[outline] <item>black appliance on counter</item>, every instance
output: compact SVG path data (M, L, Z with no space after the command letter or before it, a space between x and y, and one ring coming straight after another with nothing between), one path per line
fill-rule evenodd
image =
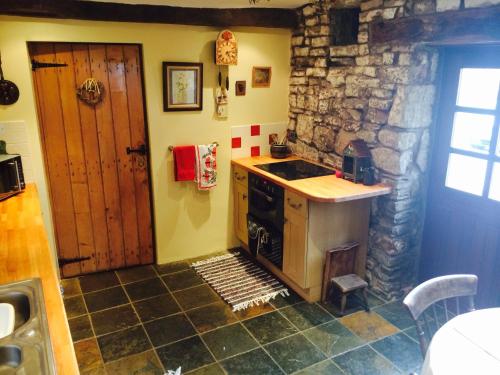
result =
M0 154L0 200L3 200L11 196L22 192L25 188L25 184L23 171L21 157L20 155L12 154Z
M302 160L292 160L290 161L280 162L265 164L255 165L255 167L287 180L296 180L336 174L334 170L309 162Z
M283 237L284 215L284 189L278 185L253 173L249 173L249 212L247 216L247 220L249 237L249 249L254 256L259 254L268 260L280 269L282 269L283 257Z

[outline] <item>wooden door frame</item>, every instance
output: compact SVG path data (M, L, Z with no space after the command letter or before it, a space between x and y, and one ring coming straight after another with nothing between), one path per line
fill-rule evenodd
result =
M144 62L143 43L109 42L97 42L45 41L27 41L28 58L31 59L30 46L38 44L58 44L101 45L122 45L137 46L139 51L142 103L143 107L145 136L144 143L146 146L146 159L148 172L148 188L150 199L151 231L152 235L153 264L156 264L157 258L157 245L154 198L152 186L151 155L149 132L148 110L147 109L145 85ZM48 173L48 167L46 157L46 146L43 140L43 135L44 131L41 122L41 112L38 97L37 86L32 73L31 80L36 110L37 123L39 134L44 169L45 185L49 199L50 213L52 229L54 237L54 243L56 247L55 252L59 275L61 270L58 259L57 229L55 223L52 194L50 186L50 177ZM99 270L95 272L104 272Z

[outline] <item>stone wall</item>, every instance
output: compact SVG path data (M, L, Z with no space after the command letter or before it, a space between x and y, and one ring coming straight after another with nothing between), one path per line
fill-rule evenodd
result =
M374 291L389 299L400 297L416 280L424 212L425 190L433 110L436 94L435 86L438 62L438 52L420 44L390 44L368 45L368 25L379 18L390 19L460 8L460 0L342 0L332 1L322 0L306 6L299 10L300 26L293 32L289 104L289 128L296 131L298 138L291 146L294 152L306 158L337 167L341 166L341 153L348 142L355 138L364 139L370 147L379 180L394 187L391 194L374 200L371 219L367 273ZM337 8L360 6L358 44L336 47L330 37L329 8ZM465 0L465 7L490 5L499 0Z

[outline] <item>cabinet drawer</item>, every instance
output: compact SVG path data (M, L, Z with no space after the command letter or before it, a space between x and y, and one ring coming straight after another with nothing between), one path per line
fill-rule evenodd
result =
M293 212L306 218L308 214L308 204L307 199L287 190L285 192L285 212Z
M248 172L242 168L237 166L233 166L233 177L235 181L236 182L241 184L245 186L248 186Z

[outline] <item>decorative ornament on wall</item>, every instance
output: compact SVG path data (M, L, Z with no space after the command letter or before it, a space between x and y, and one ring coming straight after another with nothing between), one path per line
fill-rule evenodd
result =
M93 78L87 78L81 85L77 90L77 97L84 102L89 105L95 105L103 100L104 91L104 87L103 83Z
M17 86L12 82L8 80L4 79L2 68L1 55L0 57L0 105L10 105L16 103L19 97L19 90Z
M217 65L237 65L238 51L237 41L235 37L234 33L227 29L220 32L218 36L216 41L215 54L215 61Z

